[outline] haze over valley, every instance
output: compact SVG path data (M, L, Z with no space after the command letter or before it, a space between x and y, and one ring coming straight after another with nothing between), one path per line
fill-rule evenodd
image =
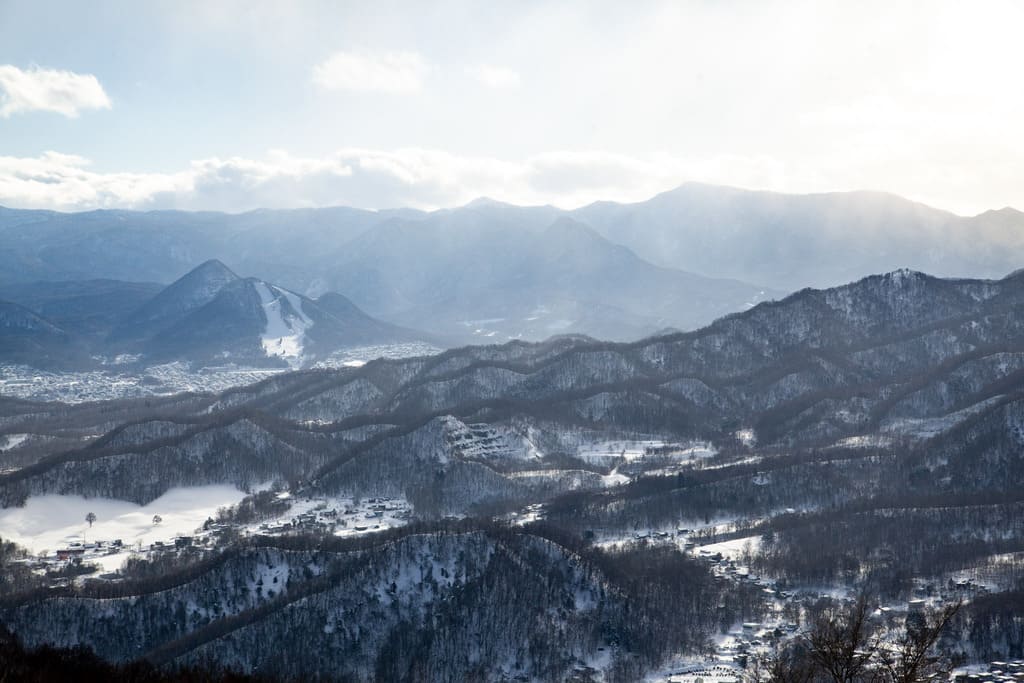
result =
M1024 674L1024 264L1024 141L1015 44L1024 15L1016 3L665 3L259 3L33 3L0 4L0 681L573 681L579 683L909 683L1018 681Z

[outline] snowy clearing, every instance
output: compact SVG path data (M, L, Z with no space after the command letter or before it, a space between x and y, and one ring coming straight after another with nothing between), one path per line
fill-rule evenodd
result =
M1005 397L1002 395L997 395L960 410L936 417L916 418L892 418L882 422L881 431L903 434L918 438L925 439L931 438L951 429L968 418L997 403Z
M701 546L699 552L703 555L712 555L720 553L725 557L732 559L737 559L747 551L752 553L759 550L761 542L761 536L749 536L728 541Z
M319 368L358 367L376 358L386 358L395 359L433 355L442 352L442 348L423 342L404 342L395 344L367 345L347 348L333 352L328 358L314 363L313 367Z
M708 442L699 442L672 443L659 440L616 440L591 443L580 445L577 450L576 457L589 463L601 466L608 466L621 459L628 463L647 458L663 458L679 463L690 462L700 459L710 458L717 454L717 450Z
M145 546L156 541L168 542L179 536L192 534L209 517L215 517L218 507L234 505L245 497L245 493L227 485L174 488L145 506L122 500L53 494L29 498L24 507L0 509L0 538L13 541L35 553L52 552L73 542L85 542L122 540L127 549L139 543ZM90 511L98 518L90 529L85 519ZM154 514L163 519L158 525L153 523ZM125 559L127 555L119 555L117 565Z
M4 436L0 436L0 452L11 450L17 448L29 438L30 434L24 433L17 434L9 434Z
M255 287L261 299L267 322L266 328L261 336L261 342L266 355L280 357L294 367L301 366L304 344L305 331L314 324L302 310L302 303L298 296L285 290L273 289L264 282L257 282ZM294 313L282 311L282 299L287 301Z

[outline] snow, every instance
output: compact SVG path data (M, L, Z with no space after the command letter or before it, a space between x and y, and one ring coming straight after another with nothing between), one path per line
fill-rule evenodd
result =
M326 359L316 362L313 367L320 368L357 367L377 358L387 358L396 359L412 357L433 355L440 353L443 349L424 342L404 342L393 344L357 346L339 350L334 352Z
M899 433L923 439L931 438L951 429L966 419L997 403L1005 397L997 395L960 410L936 417L916 418L895 418L884 421L881 427L882 432Z
M406 525L412 514L412 507L404 497L386 498L368 498L357 501L351 497L338 496L295 497L285 491L277 495L278 500L288 500L291 506L283 514L256 522L241 528L244 534L273 535L302 525L302 516L308 515L323 523L335 536L363 535Z
M741 429L735 432L736 437L745 447L754 447L757 443L757 439L755 431L749 428Z
M298 296L285 290L274 288L263 282L256 282L255 287L261 299L267 321L267 325L261 337L262 346L267 356L276 356L285 360L293 367L300 367L302 360L305 331L313 325L312 321L302 310L302 303ZM297 315L286 314L282 309L282 298L288 302Z
M877 434L868 434L848 437L841 439L834 444L834 447L860 448L879 447L883 447L891 444L891 439L883 435Z
M576 457L589 463L600 465L608 465L621 459L627 462L633 462L648 457L669 459L678 463L690 462L714 456L717 452L711 444L704 442L671 443L659 440L612 440L583 444L578 447Z
M607 475L602 476L602 484L607 487L616 486L629 483L630 479L627 475L622 474L618 472L618 468L615 468Z
M58 401L73 404L91 401L169 395L184 392L218 392L236 386L251 384L284 371L279 368L272 369L244 367L231 364L220 366L193 368L187 363L178 361L148 367L133 371L100 370L73 372L49 372L22 365L0 365L0 395L40 401Z
M755 552L759 549L761 541L761 536L751 536L718 543L700 546L700 553L710 555L720 553L725 557L732 559L737 559L747 551Z
M113 364L105 364L105 369L74 372L51 372L24 365L0 364L0 395L39 401L58 401L73 404L91 401L171 395L183 392L216 393L234 387L252 384L286 371L282 368L255 368L228 363L221 365L195 366L182 360L130 370ZM442 351L439 347L420 342L360 346L338 351L313 367L335 368L363 364L377 358L403 358L432 355Z
M0 510L0 537L13 541L35 553L46 551L51 553L73 542L85 542L122 540L127 551L138 542L145 546L156 541L169 542L178 536L191 535L210 517L215 517L218 507L234 505L247 495L231 486L221 485L173 488L157 499L144 506L121 500L54 494L30 497L23 507ZM125 560L126 554L102 557L105 568L115 569ZM90 529L84 518L90 512L95 513L97 520ZM153 524L153 515L161 515L161 524Z
M17 448L29 438L30 434L24 433L17 434L9 434L4 436L0 436L0 452L11 450Z

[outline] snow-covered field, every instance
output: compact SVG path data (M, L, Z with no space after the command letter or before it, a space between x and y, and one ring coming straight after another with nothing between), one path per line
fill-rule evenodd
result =
M949 413L943 416L926 418L894 418L887 420L881 425L882 431L903 434L922 439L927 439L947 431L968 418L995 404L1004 398L1001 394L979 402L961 410Z
M24 443L31 435L23 433L11 434L0 436L0 452L15 449Z
M246 494L228 485L203 486L172 489L159 498L144 506L122 500L53 494L29 498L24 507L0 509L0 538L13 541L35 553L46 551L50 554L75 542L86 542L122 540L126 550L140 544L145 547L156 541L168 542L179 536L192 534L209 517L216 517L217 508L237 504ZM124 552L101 562L107 570L116 569L128 557ZM93 512L97 518L91 528L86 521L86 514ZM155 515L162 517L159 525L152 522Z
M717 452L711 444L703 442L671 443L659 440L622 440L582 444L577 450L576 456L582 460L600 466L607 466L621 459L628 463L650 457L669 459L678 463L691 462L695 460L713 457Z
M754 553L759 550L761 542L761 536L749 536L719 543L704 545L700 547L700 554L712 555L720 553L725 557L732 559L738 559L747 553Z

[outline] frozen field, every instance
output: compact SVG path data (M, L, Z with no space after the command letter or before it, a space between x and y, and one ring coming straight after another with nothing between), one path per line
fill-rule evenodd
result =
M620 441L607 441L583 444L577 450L576 456L582 460L600 466L608 466L620 461L631 462L648 458L657 458L670 460L678 464L686 463L701 459L713 457L717 452L711 444L704 442L671 443L659 440L624 440Z
M62 495L46 495L29 498L25 506L0 510L0 538L13 541L35 553L46 551L51 554L73 542L85 542L122 540L127 550L139 543L146 547L156 541L168 542L181 535L191 535L209 517L215 517L218 507L234 505L247 495L231 486L223 485L204 486L172 489L159 498L144 506L121 500ZM110 557L115 564L111 567L104 565L108 570L120 565L128 555L122 554ZM85 519L90 511L98 518L91 529ZM153 523L154 514L163 518L159 524Z

